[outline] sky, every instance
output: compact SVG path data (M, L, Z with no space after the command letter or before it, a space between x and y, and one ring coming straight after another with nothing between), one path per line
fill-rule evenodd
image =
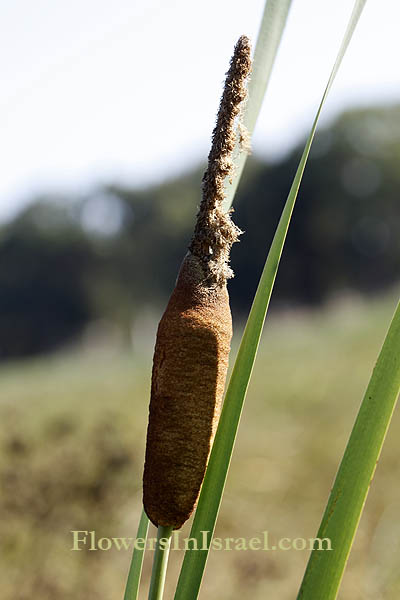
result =
M64 191L82 192L92 186L111 181L143 186L178 174L206 159L224 77L235 42L244 33L255 43L265 0L204 0L197 2L182 0L71 0L64 2L49 0L0 2L0 68L2 84L0 94L0 155L3 167L0 182L0 220L8 219L36 193ZM353 6L353 0L294 0L252 143L254 154L273 160L283 155L307 133L320 100ZM323 113L322 125L327 124L344 109L363 105L400 102L399 40L400 4L398 0L368 0Z

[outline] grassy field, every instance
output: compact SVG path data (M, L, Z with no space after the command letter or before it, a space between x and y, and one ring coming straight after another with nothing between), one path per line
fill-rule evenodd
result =
M122 600L131 551L120 550L72 551L72 530L96 531L96 538L134 537L141 508L141 482L148 406L153 338L143 326L135 331L132 352L105 349L79 350L31 361L4 365L0 369L1 455L0 459L1 563L0 595L3 600ZM250 387L215 536L224 538L259 537L268 530L270 540L315 536L329 491L375 360L396 304L396 293L381 299L341 301L320 311L280 313L268 320ZM354 545L339 597L343 600L393 600L400 596L400 523L397 516L400 499L398 439L400 435L400 418L395 413ZM267 597L287 600L295 598L308 557L308 550L211 551L200 598L239 599L245 596L256 600ZM171 598L183 553L171 552L166 598ZM144 577L148 584L151 565L151 552L146 553ZM183 529L181 538L189 536L190 522Z

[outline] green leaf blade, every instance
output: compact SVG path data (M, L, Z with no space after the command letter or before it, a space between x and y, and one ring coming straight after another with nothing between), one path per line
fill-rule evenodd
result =
M143 551L135 546L134 548L124 596L124 600L137 600L141 575L145 549L147 541L148 530L149 524L149 520L143 508L142 511L139 523L137 534L137 539L141 539L145 540Z
M268 0L265 5L252 63L252 72L248 86L248 100L243 115L243 123L251 138L262 104L268 85L288 15L292 0ZM247 152L241 152L237 149L233 158L234 166L234 176L225 180L225 187L226 197L223 209L228 210L232 204L243 170L247 157Z
M399 302L372 375L357 417L332 489L317 536L331 540L332 551L312 551L298 596L298 600L313 600L317 594L327 600L334 600L336 597L377 463L400 389L400 304Z

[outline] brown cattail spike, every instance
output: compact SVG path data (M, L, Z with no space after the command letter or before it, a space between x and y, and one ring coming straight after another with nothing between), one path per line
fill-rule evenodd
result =
M226 281L231 274L228 264L231 245L241 232L222 209L225 177L232 173L231 155L235 145L234 123L246 94L245 80L250 70L250 49L248 39L242 36L237 43L227 76L216 125L207 170L203 178L203 196L189 253L184 258L173 293L158 328L153 363L152 381L143 486L143 501L146 512L153 524L179 528L189 517L196 506L220 412L226 376L232 331L231 316Z
M192 254L199 258L203 266L206 277L209 281L221 285L234 274L228 266L230 250L233 243L237 241L241 232L239 228L234 225L229 214L224 212L222 206L225 196L224 184L226 178L233 175L232 153L236 143L235 121L240 114L241 107L247 96L246 81L251 69L250 48L249 39L245 36L241 36L236 45L226 77L224 89L212 138L212 145L208 158L208 167L203 177L202 184L202 199L193 238L189 248ZM240 143L245 137L243 127L240 123Z
M198 259L189 254L183 262L176 286L158 328L153 365L150 411L147 439L144 480L144 506L147 514L154 524L179 528L189 517L195 506L205 471L212 441L217 427L226 376L232 331L228 294L226 286L209 288L202 284L203 270Z

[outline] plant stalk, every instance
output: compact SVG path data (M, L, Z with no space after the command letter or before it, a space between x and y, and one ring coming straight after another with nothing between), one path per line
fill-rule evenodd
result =
M136 546L134 548L124 596L124 600L137 600L140 580L147 537L149 523L150 522L143 508L138 528L136 540L140 539L144 540L143 550Z
M171 527L158 526L157 537L157 542L153 561L153 565L148 600L162 600L164 588L170 545L170 539L172 534L173 528Z

